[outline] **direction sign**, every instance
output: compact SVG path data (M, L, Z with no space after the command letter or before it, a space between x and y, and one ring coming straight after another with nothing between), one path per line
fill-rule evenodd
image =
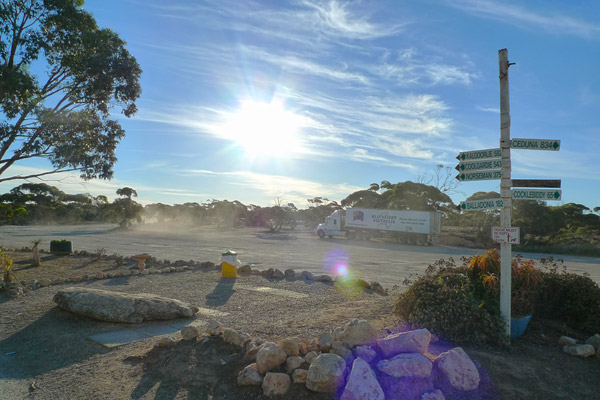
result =
M541 179L512 179L511 187L532 187L555 188L561 188L561 180Z
M475 161L461 162L454 168L460 172L480 170L499 169L502 167L502 163L501 159L485 159L487 160Z
M562 191L558 189L512 189L512 198L516 200L539 200L546 201L548 200L557 201L561 200Z
M484 210L499 209L503 207L503 200L499 198L493 199L472 200L460 202L459 206L459 210L464 211L473 211Z
M501 179L502 175L501 169L495 169L491 170L477 171L459 173L456 177L457 180L462 181L473 181L488 180L492 180Z
M542 139L518 139L516 138L511 140L511 148L514 149L542 150L552 151L556 151L560 150L560 140Z
M519 227L492 227L492 240L501 243L520 244L520 231Z
M473 151L461 152L456 158L460 161L477 160L484 159L497 158L501 158L502 154L500 148L496 148L492 149L478 150Z

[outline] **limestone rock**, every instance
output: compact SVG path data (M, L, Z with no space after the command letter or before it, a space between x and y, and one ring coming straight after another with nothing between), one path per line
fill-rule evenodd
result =
M211 336L218 336L222 331L224 329L221 323L213 320L209 322L207 327L206 329L206 333Z
M569 354L585 358L590 357L596 354L594 347L590 344L577 344L573 345L566 345L563 347L563 351Z
M358 286L364 289L372 289L372 287L371 283L368 282L363 279L360 279L360 278L356 280L357 287Z
M377 342L377 332L368 321L364 320L355 319L347 324L339 336L339 340L343 342L346 347L352 348L358 345L369 345Z
M198 327L193 325L189 325L184 327L183 327L180 332L184 340L192 340L197 338L201 333Z
M409 377L426 378L431 375L433 363L428 359L422 355L417 353L402 353L388 360L383 360L377 363L377 368L382 372L390 376L399 378L404 377Z
M375 374L367 362L360 358L357 358L353 363L351 371L348 377L348 380L340 400L384 400L385 398L384 393L377 379Z
M294 278L296 273L295 272L293 269L286 269L284 272L285 277L288 278Z
M361 346L356 346L353 350L354 356L362 358L364 360L369 363L374 360L377 356L377 352L370 346L369 346L359 345Z
M472 361L462 348L457 347L439 355L435 360L435 365L448 380L451 386L459 390L467 391L474 390L479 386L480 378L478 370Z
M258 372L256 363L252 363L244 368L243 370L239 372L237 380L238 385L242 386L249 385L255 385L257 386L262 384L263 380L263 376Z
M302 279L309 280L314 280L314 274L312 272L306 271L302 271L301 276Z
M245 351L245 359L248 360L252 361L256 361L257 354L261 347L262 343L260 344L255 341L251 341L246 344Z
M305 362L304 358L303 358L299 356L291 356L287 358L286 363L286 370L288 374L292 374L294 370L295 370L301 367Z
M291 384L291 380L290 376L284 373L278 373L268 372L265 376L262 383L262 387L264 395L269 396L277 396L284 395L288 391Z
M304 358L307 363L312 364L314 360L318 357L319 354L317 352L313 351L307 353Z
M199 309L187 303L177 300L150 294L130 294L87 288L71 287L57 292L52 300L62 308L73 313L104 321L115 322L138 323L147 320L163 320L193 316Z
M343 386L345 377L346 363L342 358L335 354L326 353L318 356L309 367L306 379L306 387L312 391L321 392L333 393Z
M281 347L274 343L270 342L267 342L262 345L260 350L258 351L256 359L257 369L259 373L264 374L269 371L283 364L287 360L287 356L285 352Z
M445 400L445 396L443 394L440 390L433 390L435 391L425 393L421 396L421 400Z
M343 358L346 363L349 363L353 361L353 354L351 350L346 347L345 347L343 343L338 341L334 341L330 350L330 353L335 354Z
M284 274L281 270L277 269L275 269L272 274L271 278L276 279L280 279L284 278L285 275Z
M585 341L585 344L589 344L593 346L597 353L600 348L600 334L596 334L592 336Z
M316 340L313 339L308 345L307 347L307 351L309 352L313 351L315 352L319 352L320 350L320 348Z
M305 383L308 372L308 370L299 368L299 369L294 370L292 374L292 379L293 383Z
M41 278L38 283L40 287L47 287L51 285L51 283L50 279L46 278Z
M374 282L371 283L371 286L372 290L378 293L383 294L387 294L386 290L383 287L380 283L374 281Z
M558 340L558 344L561 345L573 345L577 344L577 340L573 338L565 336L561 336Z
M232 329L227 328L223 330L223 340L224 342L233 344L240 347L244 347L246 343L250 341L251 337L247 333Z
M278 345L286 352L287 356L298 356L300 352L299 347L300 340L297 336L292 338L287 338L279 342Z
M243 265L237 269L237 273L240 275L250 275L252 271L250 265Z
M333 282L333 278L329 275L324 274L317 277L316 280L320 282Z
M400 353L418 353L423 354L427 351L431 335L427 329L421 329L417 330L390 335L389 335L379 341L379 346L385 357L390 357Z
M321 351L324 352L328 352L331 348L333 340L333 337L331 333L324 333L318 336L318 343Z

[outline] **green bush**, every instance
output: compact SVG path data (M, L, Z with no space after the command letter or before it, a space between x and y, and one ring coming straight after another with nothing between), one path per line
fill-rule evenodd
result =
M457 343L465 342L495 344L501 344L505 342L504 325L497 306L488 304L474 295L476 291L466 274L466 267L448 267L432 274L428 274L417 279L406 292L400 294L395 309L396 313L403 319L414 325L427 328L439 336Z

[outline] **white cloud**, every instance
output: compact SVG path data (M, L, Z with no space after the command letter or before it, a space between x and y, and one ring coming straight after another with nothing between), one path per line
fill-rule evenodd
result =
M539 29L556 34L567 34L584 37L597 37L600 33L600 25L568 16L562 14L562 10L552 13L548 11L543 12L533 11L519 5L509 4L506 2L502 2L486 0L461 0L459 1L448 1L447 5L457 8L469 13L479 16L494 19L501 22L507 23L528 29Z

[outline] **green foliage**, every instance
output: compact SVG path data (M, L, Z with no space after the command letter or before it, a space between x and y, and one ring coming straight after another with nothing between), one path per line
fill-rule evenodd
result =
M504 331L504 324L497 307L490 306L477 296L477 291L467 275L465 267L456 267L451 263L438 271L424 275L411 284L407 291L399 295L395 309L396 313L402 318L417 326L425 327L444 338L457 343L466 342L493 344L501 344L505 342Z
M125 48L125 43L111 29L100 29L91 14L81 9L82 0L30 0L26 1L5 1L0 3L0 113L5 121L0 125L0 181L23 179L65 171L79 170L83 179L101 178L108 179L112 177L116 146L125 133L118 121L109 118L110 110L118 105L125 116L130 117L137 111L135 103L141 92L139 81L141 70L135 59ZM53 164L50 171L23 176L7 176L5 172L18 161L31 158L46 158ZM40 72L36 76L32 71Z
M7 256L4 249L0 249L0 265L3 269L4 271L3 278L4 282L13 282L16 280L13 272L12 271L13 260Z

